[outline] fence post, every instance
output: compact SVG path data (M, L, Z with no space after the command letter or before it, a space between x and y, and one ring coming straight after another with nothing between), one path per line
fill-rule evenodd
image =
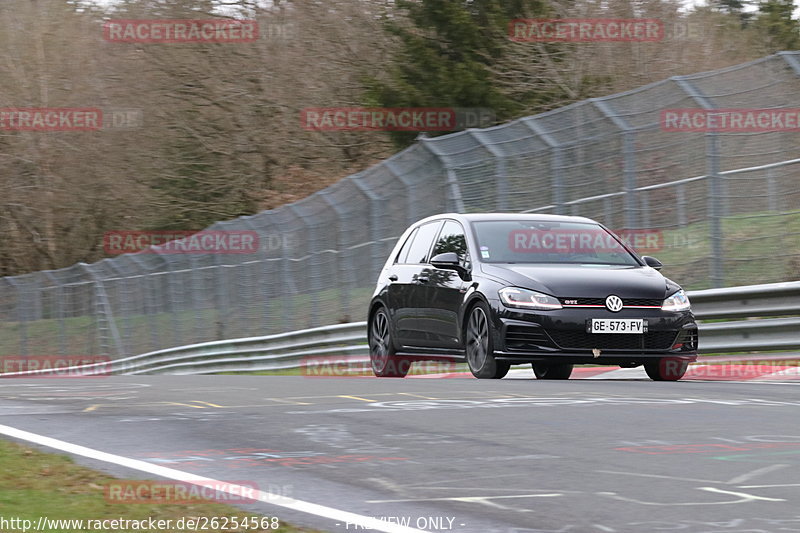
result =
M355 285L354 274L357 265L352 262L345 267L346 259L351 259L352 250L343 243L347 243L347 232L344 222L346 215L344 211L336 202L329 198L329 193L324 190L318 191L322 198L335 213L337 218L337 241L334 255L336 259L336 267L338 283L336 285L339 291L340 310L345 310L345 315L349 316L351 297L351 291Z
M722 216L722 207L720 199L722 177L720 173L719 150L719 136L715 133L707 133L707 140L708 154L707 152L709 207L709 237L711 241L711 256L710 273L713 288L724 287L724 272L723 231L721 222Z
M369 232L371 255L370 261L372 270L374 274L373 278L377 278L385 260L382 240L383 236L382 230L383 226L380 222L380 211L381 203L386 200L376 193L364 183L362 174L356 174L350 178L356 186L369 200Z
M639 223L637 213L637 184L636 171L635 148L635 135L627 131L623 133L623 165L624 187L625 194L624 199L624 216L625 224L629 229L639 228Z
M27 320L22 310L23 303L26 299L24 293L25 291L21 290L19 281L14 277L8 277L4 279L12 287L13 287L16 293L16 317L19 328L20 356L28 356L28 351Z
M467 129L467 133L477 140L483 148L484 148L494 157L495 163L494 167L495 191L495 200L494 204L497 211L508 211L508 184L506 168L506 160L502 152L490 143L486 141L485 135L481 130Z
M55 315L57 319L59 332L58 337L59 355L68 355L66 352L66 328L64 312L63 284L55 276L51 270L41 272L52 281L57 296L54 305L56 309Z
M406 226L411 224L421 218L419 215L418 202L416 198L416 188L403 173L396 169L393 161L390 159L384 162L383 166L396 177L403 184L406 189L406 208L407 215Z
M321 291L323 289L320 283L321 275L319 261L321 247L319 243L319 232L315 224L308 222L309 216L305 215L297 204L290 204L288 207L306 228L309 236L308 241L307 255L303 257L303 261L307 262L310 281L309 288L312 293ZM315 293L310 295L311 304L308 313L309 322L303 327L314 327L319 325L320 311L320 304L318 296Z
M768 211L778 211L778 189L775 176L773 167L767 168L767 187L768 207Z
M551 149L551 203L555 208L555 213L563 215L566 211L565 202L563 170L563 149L561 144L548 132L544 128L534 117L527 117L520 120L539 137Z
M719 134L713 131L706 134L706 144L707 148L706 161L708 180L709 237L711 242L710 273L712 286L716 288L724 286L723 243L723 232L721 224L721 219L727 207L721 201L724 194L724 187L723 178L720 173L720 143ZM688 78L681 76L670 78L704 110L714 110L716 106L711 98L707 97L690 82Z
M676 198L678 219L679 227L684 228L688 225L688 222L686 208L686 203L685 185L681 183L676 188Z
M139 267L142 285L141 290L143 294L143 311L149 320L150 324L150 328L151 350L157 350L163 348L160 344L157 324L153 322L153 314L150 309L150 300L148 296L149 288L149 279L152 274L148 273L138 256L143 252L129 254L130 259Z
M93 283L94 288L93 301L93 307L95 310L97 325L98 343L101 349L105 350L105 353L95 355L111 355L112 345L116 348L117 356L120 357L123 355L121 339L113 316L113 312L102 281L93 269L91 265L84 263L79 263L79 266L87 272Z
M435 156L436 156L442 166L446 170L447 200L446 210L464 214L465 210L457 176L454 170L448 163L441 152L436 148L431 139L425 138L420 138L419 142Z
M624 118L615 111L606 99L592 98L588 100L622 132L623 167L624 207L624 217L626 229L640 228L640 221L637 212L639 208L637 198L639 194L637 190L636 138L635 131ZM647 200L643 200L642 209L647 205ZM645 227L650 226L647 221ZM650 215L645 211L646 216Z

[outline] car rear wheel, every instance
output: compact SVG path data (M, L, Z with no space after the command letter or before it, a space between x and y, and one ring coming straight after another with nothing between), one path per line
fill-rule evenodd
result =
M561 379L559 380L569 379L569 378L573 369L573 364L557 364L541 362L534 362L532 365L535 376L539 379Z
M500 379L508 373L510 367L510 363L496 360L493 353L492 328L489 318L488 306L483 302L479 302L471 310L468 316L465 339L465 350L467 362L471 372L478 379Z
M644 367L647 374L653 381L676 381L681 379L687 371L689 361L683 359L672 357L665 357L656 360L645 362Z
M378 377L391 377L402 378L406 376L412 363L409 359L395 355L395 350L391 338L389 318L385 308L380 308L373 317L370 326L369 340L370 360L374 374Z

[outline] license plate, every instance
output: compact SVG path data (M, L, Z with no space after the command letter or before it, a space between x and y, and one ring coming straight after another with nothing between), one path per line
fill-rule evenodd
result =
M639 334L646 332L646 324L644 319L591 319L589 326L589 333L616 333Z

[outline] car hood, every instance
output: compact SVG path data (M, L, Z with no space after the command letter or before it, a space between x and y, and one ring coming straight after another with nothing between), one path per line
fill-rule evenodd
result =
M547 293L557 297L604 298L612 293L624 298L665 298L680 288L677 284L661 275L658 271L646 266L573 265L490 264L482 263L482 269L484 273L502 280L511 285Z

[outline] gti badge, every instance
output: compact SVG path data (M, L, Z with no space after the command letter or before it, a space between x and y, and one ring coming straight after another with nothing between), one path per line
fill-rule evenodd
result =
M617 312L621 310L623 306L623 303L621 298L615 295L611 295L606 298L605 303L608 310L612 312Z

